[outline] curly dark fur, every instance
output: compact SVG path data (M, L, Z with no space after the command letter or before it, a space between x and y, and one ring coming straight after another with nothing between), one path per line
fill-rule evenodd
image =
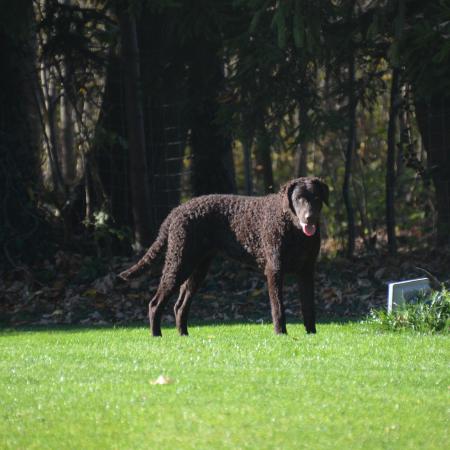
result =
M187 317L192 298L204 279L211 261L216 253L221 252L244 263L254 265L263 271L267 279L273 322L276 333L286 333L286 324L282 296L282 282L285 273L295 273L299 280L304 323L308 333L315 333L314 290L314 266L320 247L320 233L319 216L322 204L328 202L328 187L320 179L304 177L284 184L278 193L262 197L248 197L232 195L210 195L198 197L172 210L161 226L157 239L139 262L119 275L122 279L128 279L151 265L167 246L163 271L158 289L149 306L149 316L151 331L154 336L161 336L160 324L163 308L173 293L180 287L179 297L174 308L177 328L181 335L187 335Z

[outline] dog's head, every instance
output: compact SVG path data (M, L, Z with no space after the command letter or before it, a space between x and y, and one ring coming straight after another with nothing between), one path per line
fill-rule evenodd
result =
M327 185L320 179L316 177L303 177L291 181L282 186L280 191L283 197L283 210L288 211L294 215L303 232L307 236L312 236L316 233L319 222L319 218L323 203L328 205L329 189Z

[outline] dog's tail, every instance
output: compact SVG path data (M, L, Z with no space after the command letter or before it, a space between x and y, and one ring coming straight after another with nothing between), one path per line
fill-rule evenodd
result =
M166 247L169 228L171 221L169 215L165 220L161 226L158 235L156 239L141 259L134 265L128 269L120 273L118 277L126 281L131 278L135 277L142 273L147 267L151 266L154 261L160 256Z

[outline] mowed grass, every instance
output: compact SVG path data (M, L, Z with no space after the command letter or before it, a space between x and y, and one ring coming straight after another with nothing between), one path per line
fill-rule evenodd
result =
M0 331L0 448L5 449L116 449L213 449L217 448L280 449L384 449L438 449L449 448L448 426L450 341L448 335L431 335L380 333L368 324L319 324L317 336L307 336L300 324L289 324L289 336L274 336L270 325L241 325L192 326L190 338L179 338L173 329L163 329L163 339L151 339L146 328L71 329L62 330ZM165 385L151 384L160 375L170 376L174 383Z

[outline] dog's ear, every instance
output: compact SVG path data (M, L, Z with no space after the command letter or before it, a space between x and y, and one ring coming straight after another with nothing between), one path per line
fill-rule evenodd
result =
M297 185L297 184L301 183L301 180L297 179L288 182L281 186L280 191L280 192L282 196L282 208L284 212L288 212L289 211L295 214L295 210L293 209L291 197L293 191Z
M322 201L328 206L329 206L329 188L327 184L321 179L318 179L319 186L320 186Z

